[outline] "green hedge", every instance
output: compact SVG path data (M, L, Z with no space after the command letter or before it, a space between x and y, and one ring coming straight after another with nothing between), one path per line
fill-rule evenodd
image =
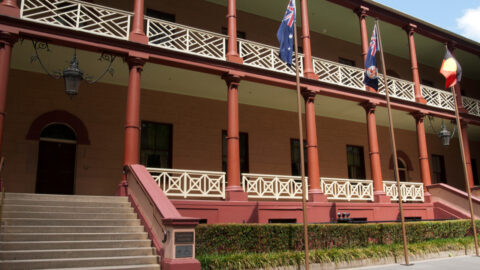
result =
M247 253L256 253L290 251L303 251L303 225L299 224L258 224L253 225L247 224L221 224L219 225L199 225L196 230L196 252L197 256L212 254ZM397 223L383 223L379 224L317 224L309 225L309 243L310 249L347 248L355 248L378 244L387 244L401 243L401 225ZM461 238L472 235L470 220L456 220L454 221L430 222L421 222L407 223L406 226L409 243L417 243L439 238ZM480 223L476 222L479 227Z
M201 264L203 269L256 269L261 268L270 269L282 266L297 266L304 265L304 253L301 251L284 251L280 252L258 253L211 254L198 256L197 257ZM310 263L314 263L349 262L354 260L369 259L377 259L391 257L403 257L403 246L399 243L388 245L373 245L368 247L352 248L336 248L315 250L311 250L309 254ZM465 237L467 238L449 239L438 239L430 240L425 242L409 244L408 249L410 255L414 254L418 255L443 251L466 250L473 247L473 237Z

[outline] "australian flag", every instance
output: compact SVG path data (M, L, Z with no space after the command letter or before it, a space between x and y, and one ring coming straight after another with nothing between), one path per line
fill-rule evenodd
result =
M296 15L295 0L290 0L285 14L282 20L282 22L277 32L277 38L280 44L279 57L290 66L292 63L293 48L294 23L296 20Z
M371 40L369 46L369 48L365 62L365 69L364 84L376 90L378 90L378 72L376 60L376 53L378 50L377 35L376 31L377 33L376 24L375 26L372 33Z

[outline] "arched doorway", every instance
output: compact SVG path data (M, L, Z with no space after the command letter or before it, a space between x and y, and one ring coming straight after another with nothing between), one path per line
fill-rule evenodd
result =
M40 134L37 171L36 189L36 193L59 194L74 194L75 167L75 163L77 140L77 136L74 130L66 124L58 123L52 123L44 127Z

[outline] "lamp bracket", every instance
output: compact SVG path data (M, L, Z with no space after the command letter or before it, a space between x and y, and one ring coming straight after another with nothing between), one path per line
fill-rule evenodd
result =
M32 44L34 49L34 55L31 57L30 62L33 63L37 61L40 65L43 70L51 77L55 79L59 79L62 78L62 73L59 71L50 72L43 63L38 53L39 50L45 50L50 53L50 49L47 42L46 41L32 40Z

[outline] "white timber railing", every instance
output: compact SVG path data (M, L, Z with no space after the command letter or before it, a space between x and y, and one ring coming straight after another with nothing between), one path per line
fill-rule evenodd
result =
M417 201L424 202L424 192L423 183L411 182L401 182L400 185L401 195L402 201L407 202L409 201L414 202L419 202ZM398 201L398 192L397 183L394 181L383 181L383 188L387 196L390 196L392 201Z
M22 19L44 24L87 32L93 34L125 40L129 40L130 24L132 13L75 0L23 0L21 4L21 15ZM146 17L147 23L147 35L149 39L149 45L165 49L219 60L226 61L226 44L228 36L154 18ZM286 65L278 56L279 48L238 38L239 53L243 60L243 64L261 69L295 75L294 69ZM365 87L363 83L364 69L345 65L319 58L313 57L314 72L319 76L319 81L353 89L364 91ZM422 95L427 101L427 105L448 110L454 110L453 98L451 92L422 85L421 89ZM388 76L389 90L392 97L408 101L415 102L414 83ZM463 105L470 114L480 117L480 101L472 98L463 97ZM303 55L299 54L300 75L303 76ZM379 75L380 94L384 94L382 75Z
M155 168L147 168L157 184L163 190L167 196L172 197L195 198L225 198L225 172L203 171Z
M250 174L244 173L242 176L242 182L243 190L247 193L249 198L262 199L273 199L277 200L284 199L302 199L302 185L301 176L287 176L277 175L255 174ZM304 177L307 184L307 190L308 188L308 177ZM308 194L306 194L307 198L308 200Z
M134 14L127 12L102 6L74 0L23 0L21 4L21 18L25 20L76 30L109 37L127 40L129 39L130 25L130 19Z
M338 178L331 178L321 177L321 188L323 192L329 200L352 201L374 201L373 186L373 180L344 179Z

